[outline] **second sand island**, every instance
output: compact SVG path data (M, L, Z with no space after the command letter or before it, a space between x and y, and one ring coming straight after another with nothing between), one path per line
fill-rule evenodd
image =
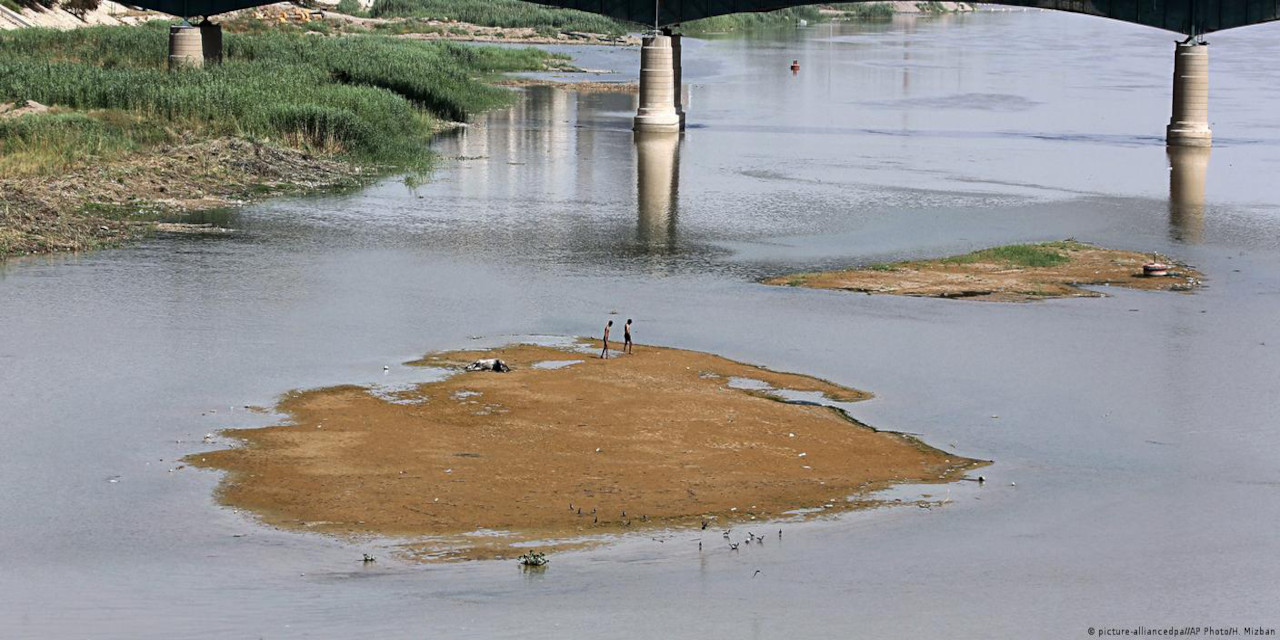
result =
M1193 268L1159 255L1110 249L1069 240L1057 242L1001 246L947 258L874 264L865 267L823 272L793 274L765 279L764 284L850 291L864 293L1006 302L1020 302L1062 297L1098 297L1104 294L1081 286L1117 286L1142 290L1190 291L1200 286L1203 276ZM1147 276L1143 266L1156 263L1170 267L1165 275Z
M878 431L855 421L836 407L783 401L781 389L803 392L835 402L861 401L870 395L809 376L778 372L705 353L646 346L605 361L587 353L599 345L584 342L556 347L524 344L491 350L439 353L412 364L452 370L447 378L390 394L352 385L291 393L277 407L290 418L285 425L225 432L245 446L189 456L191 464L228 471L219 494L225 504L250 510L270 525L348 535L384 535L430 540L410 548L424 558L508 557L518 552L513 542L559 540L562 548L585 536L659 528L726 526L734 522L778 518L798 508L833 513L870 502L846 499L897 483L952 481L981 462L937 450L907 435ZM501 358L512 371L465 371L464 365L483 358Z

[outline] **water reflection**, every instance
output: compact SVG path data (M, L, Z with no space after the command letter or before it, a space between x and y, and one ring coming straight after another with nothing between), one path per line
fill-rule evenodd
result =
M1171 236L1176 240L1189 243L1200 243L1203 238L1205 200L1205 179L1210 156L1210 148L1176 147L1169 147L1167 151L1170 164L1169 208L1170 230Z
M637 182L638 218L637 236L640 245L652 253L670 252L676 250L677 238L680 134L636 133L635 138Z

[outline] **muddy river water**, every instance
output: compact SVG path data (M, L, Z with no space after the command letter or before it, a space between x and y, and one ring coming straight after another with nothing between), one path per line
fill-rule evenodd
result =
M0 265L0 638L949 637L1087 638L1090 627L1280 626L1280 392L1280 85L1278 28L1260 26L1212 37L1212 155L1165 155L1173 35L1061 13L1013 12L896 22L873 27L823 25L764 37L687 41L684 76L690 84L689 130L681 143L632 141L633 96L533 89L522 103L437 142L445 162L425 183L390 179L353 194L270 202L212 216L240 231L232 238L157 237L128 248ZM546 572L522 573L511 561L421 565L398 561L382 540L346 542L314 534L274 531L214 502L216 473L176 468L179 456L224 445L201 440L222 428L269 424L272 417L245 411L291 389L339 383L405 385L423 374L400 364L429 351L502 343L514 336L596 334L612 311L636 319L636 338L821 377L878 395L849 409L867 424L914 433L940 448L991 461L984 487L969 481L924 490L951 499L943 508L898 507L785 526L785 539L731 554L717 532L635 536L601 548L557 554ZM761 286L756 279L777 273L957 253L997 244L1073 238L1122 249L1163 251L1200 268L1209 286L1191 295L1116 290L1111 297L1014 305L872 296ZM634 75L639 55L634 49L574 49L582 66Z

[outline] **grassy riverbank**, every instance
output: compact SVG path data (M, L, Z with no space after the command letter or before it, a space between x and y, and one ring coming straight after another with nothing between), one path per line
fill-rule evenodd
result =
M426 141L443 123L465 120L472 114L506 104L513 94L485 82L499 72L544 69L553 57L539 50L482 48L446 43L422 43L375 36L323 37L279 33L227 34L224 65L173 73L166 70L167 24L139 27L89 28L66 32L30 29L0 34L0 102L21 106L29 100L49 107L26 108L23 115L6 117L0 106L0 255L87 247L122 236L118 215L108 222L95 213L105 208L165 209L161 206L139 206L137 199L121 202L91 176L118 165L144 164L181 146L194 166L210 160L193 153L201 142L238 138L271 153L341 161L347 170L337 171L335 165L302 181L311 189L332 173L331 186L351 184L353 176L426 165L431 158ZM233 200L289 189L288 175L261 189L241 175L233 189L185 183L158 186L159 193L204 192L204 196ZM83 174L88 182L79 189L80 201L63 194L41 194L45 177ZM95 230L88 234L73 233L78 228Z
M595 33L620 36L629 29L624 23L599 15L575 10L554 8L515 0L375 0L368 14L376 18L430 18L440 20L453 20L486 27L529 28L550 34L568 31Z
M629 32L646 30L644 25L623 22L588 12L548 7L517 0L376 0L367 13L367 17L387 19L397 18L460 22L478 26L511 29L532 29L537 36L550 37L567 32L598 34L614 38L620 37ZM815 5L768 12L734 14L691 21L680 26L680 31L691 35L748 31L756 29L795 25L801 21L818 22L825 18ZM378 30L406 33L447 27L415 25L410 21L375 26ZM453 26L458 35L466 36L466 26Z
M681 25L680 30L684 34L695 35L736 32L795 25L803 21L814 23L826 20L816 6L804 6L768 12L731 14L692 21Z

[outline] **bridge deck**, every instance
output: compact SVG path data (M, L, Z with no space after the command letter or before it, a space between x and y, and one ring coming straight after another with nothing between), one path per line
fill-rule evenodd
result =
M1280 18L1280 0L996 0L993 4L1051 9L1097 16L1153 27L1184 34L1201 34L1267 22ZM639 24L668 26L703 18L746 12L756 12L816 4L809 0L658 0L658 14L655 21L655 0L534 0L537 4L585 11ZM136 5L174 15L191 17L213 15L244 8L269 4L275 0L139 0Z
M995 0L992 4L1040 8L1086 14L1154 27L1184 34L1199 34L1262 23L1280 18L1280 0ZM807 0L661 0L657 23L666 26L703 18L736 13L765 11L816 4ZM533 0L538 4L582 10L647 25L653 25L655 2L651 0Z

